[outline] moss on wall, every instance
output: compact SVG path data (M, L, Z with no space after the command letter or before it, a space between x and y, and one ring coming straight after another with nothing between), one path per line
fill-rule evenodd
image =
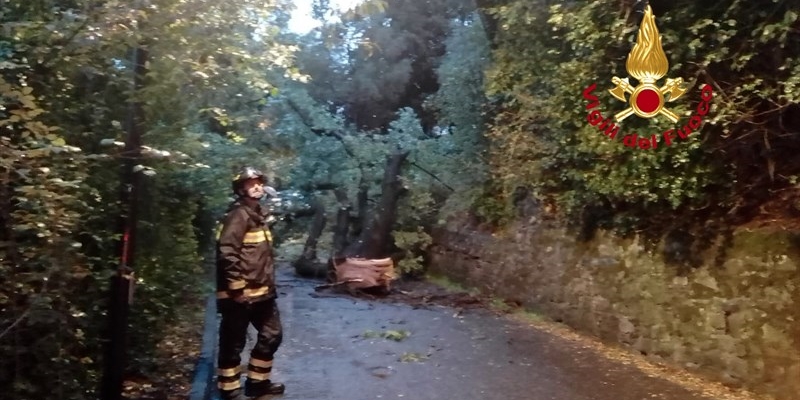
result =
M519 225L503 238L452 225L437 230L431 256L431 272L444 275L493 295L520 302L529 308L608 341L620 343L649 356L709 375L729 385L740 386L780 398L796 400L800 389L800 251L794 232L779 230L736 230L723 262L717 262L720 243L702 253L702 265L683 272L680 267L665 261L664 243L648 251L638 238L622 239L601 231L589 242L579 242L563 227L535 223L525 226Z

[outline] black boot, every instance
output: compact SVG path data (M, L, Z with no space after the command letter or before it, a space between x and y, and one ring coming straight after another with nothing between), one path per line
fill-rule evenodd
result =
M245 394L249 397L254 397L258 399L265 396L283 394L285 390L284 384L272 382L270 380L260 381L253 381L247 380L245 386Z
M243 394L241 389L237 389L233 390L220 390L220 400L248 400L244 393Z

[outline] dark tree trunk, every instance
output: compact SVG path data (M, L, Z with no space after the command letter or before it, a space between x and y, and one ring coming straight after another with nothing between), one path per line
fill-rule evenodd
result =
M357 217L352 222L352 228L349 234L349 242L354 242L360 237L368 221L368 185L364 181L363 174L362 177L357 196Z
M317 261L317 244L326 223L326 214L324 208L316 199L311 206L314 211L314 216L303 251L299 259L294 262L295 269L298 275L309 277L325 277L325 265Z
M396 219L397 203L400 197L405 191L399 179L402 165L410 152L395 153L387 157L387 163L384 174L380 201L372 216L367 222L366 228L356 242L352 243L344 250L343 255L350 257L361 257L369 259L375 259L385 257L389 254L390 246L390 234Z
M11 215L14 190L12 187L12 180L11 176L12 167L10 166L3 169L3 174L0 180L0 240L9 243L15 243L16 239ZM21 265L21 258L16 246L8 246L4 248L5 255L12 264ZM5 151L3 155L5 157Z
M340 204L337 214L336 223L333 234L333 256L335 257L342 253L348 243L348 235L351 220L350 213L352 207L344 189L338 187L334 192L334 193L337 200Z
M145 119L144 107L139 100L130 99L127 125L128 133L125 145L125 160L122 168L121 203L125 209L119 220L121 239L118 243L118 251L120 255L120 262L115 275L109 279L111 284L108 317L108 336L100 392L103 400L115 400L122 399L124 373L128 360L128 321L132 299L134 279L134 262L136 253L139 191L141 184L141 175L133 170L140 157ZM144 89L149 53L143 46L133 49L133 88L137 93Z
M308 260L316 260L317 255L316 250L317 243L326 223L326 215L324 209L321 204L316 201L314 205L315 211L314 217L312 224L307 240L304 247L303 253L301 257Z
M357 199L358 213L359 224L358 231L359 236L362 230L366 223L368 215L368 186L364 183L360 188Z
M327 265L327 281L332 283L336 281L336 273L334 263L338 264L338 260L343 259L342 253L347 245L348 241L348 234L350 222L350 212L351 208L346 195L343 190L337 189L335 192L337 200L341 203L337 213L336 224L333 231L333 251Z

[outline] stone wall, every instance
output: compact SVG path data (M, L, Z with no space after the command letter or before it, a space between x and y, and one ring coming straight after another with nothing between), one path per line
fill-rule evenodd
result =
M800 400L800 254L794 234L785 231L741 230L734 233L733 242L722 264L712 262L717 249L710 249L702 266L681 274L676 267L665 262L660 250L646 251L638 239L621 239L600 231L591 242L580 242L563 227L541 224L534 218L527 224L512 228L513 233L499 237L451 224L436 231L430 256L432 272L502 298L518 301L528 308L605 340L620 343L647 355L706 375L732 386L740 386L785 400Z

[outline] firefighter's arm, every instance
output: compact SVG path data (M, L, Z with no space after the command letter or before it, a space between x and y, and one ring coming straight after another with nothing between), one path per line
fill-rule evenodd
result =
M237 291L244 289L246 282L242 271L241 252L245 235L247 230L247 216L245 212L241 210L236 210L228 214L225 220L219 238L219 262L227 284L228 290Z

